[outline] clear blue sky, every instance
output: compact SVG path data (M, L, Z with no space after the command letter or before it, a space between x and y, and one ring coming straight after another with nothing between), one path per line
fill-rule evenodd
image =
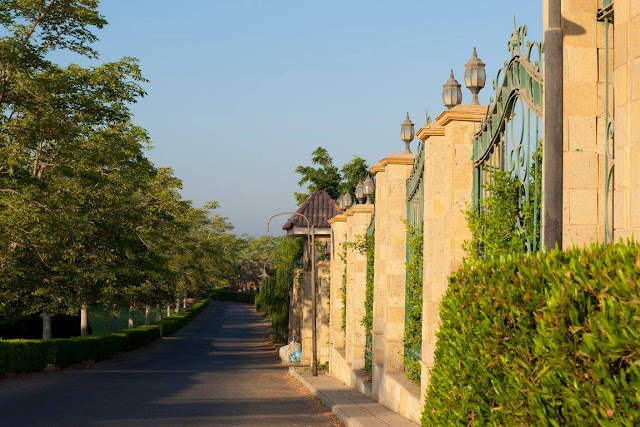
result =
M318 145L327 148L339 167L356 153L372 164L384 156L404 149L399 137L399 125L408 110L417 128L423 123L426 107L433 117L442 112L441 89L452 67L459 81L463 84L464 66L476 45L480 58L487 64L488 86L480 95L486 103L496 71L509 54L505 48L513 27L513 15L529 28L530 39L542 39L542 2L533 0L367 1L361 0L289 1L226 0L102 0L101 11L111 25L98 33L101 62L128 56L139 58L145 76L151 81L145 87L149 95L133 108L137 123L149 131L156 147L148 155L158 166L171 166L184 183L183 195L199 206L209 200L219 200L222 212L236 227L236 233L265 234L266 218L278 211L296 209L292 193L297 190L296 165L309 163L310 154ZM470 93L463 87L463 103L470 102ZM285 218L275 224L275 235Z

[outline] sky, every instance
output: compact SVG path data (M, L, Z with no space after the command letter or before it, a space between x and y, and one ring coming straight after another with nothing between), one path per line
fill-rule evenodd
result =
M448 1L304 0L102 0L100 10L110 25L97 32L101 63L126 56L138 58L146 79L147 96L132 107L135 123L147 129L155 144L148 156L159 167L172 167L185 186L181 193L198 207L211 200L220 201L220 211L235 227L236 234L266 235L266 221L272 214L297 208L292 193L299 190L295 166L310 164L311 152L318 146L326 147L338 168L357 154L371 165L390 154L405 149L400 137L400 124L408 111L417 129L424 123L426 108L433 118L444 110L441 99L442 88L452 68L463 89L463 103L470 103L471 93L464 88L464 66L476 46L480 58L487 64L487 86L480 94L480 101L486 104L492 95L491 84L498 70L510 55L506 48L515 15L519 25L528 25L529 39L539 41L542 37L542 2L533 0L452 0ZM286 215L273 221L271 235L280 235Z

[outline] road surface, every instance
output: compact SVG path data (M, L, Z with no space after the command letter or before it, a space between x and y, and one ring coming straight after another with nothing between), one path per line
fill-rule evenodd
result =
M320 402L288 375L286 368L278 364L268 337L268 327L251 305L213 302L206 310L182 330L147 347L124 355L118 359L50 373L37 373L0 382L0 424L4 426L25 425L103 425L152 426L175 425L296 426L331 426L339 424Z

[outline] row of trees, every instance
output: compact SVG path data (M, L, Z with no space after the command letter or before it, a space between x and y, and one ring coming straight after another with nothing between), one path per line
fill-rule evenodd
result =
M141 307L166 305L189 294L195 296L206 292L207 287L231 277L234 267L226 250L235 238L227 232L232 228L226 219L215 213L218 204L213 202L198 210L178 194L182 184L169 169L155 167L143 154L150 144L148 132L132 123L131 105L146 94L141 85L145 82L136 59L131 58L89 67L57 65L51 58L71 53L95 60L99 54L91 47L96 38L93 31L108 24L98 11L98 0L32 0L0 2L0 23L4 35L0 39L0 256L0 322L34 313L43 313L43 338L51 338L50 318L53 314L83 312L82 332L86 333L86 308L92 305L100 305L115 313L120 306Z

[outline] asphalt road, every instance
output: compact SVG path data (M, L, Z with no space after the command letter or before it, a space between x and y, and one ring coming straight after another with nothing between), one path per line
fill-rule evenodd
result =
M285 368L278 364L268 337L268 327L250 305L213 302L209 308L179 332L143 349L126 354L115 360L49 373L37 373L0 382L0 426L29 425L63 426L96 425L158 426L165 425L306 426L330 426L338 424L325 407L305 389L289 376Z

